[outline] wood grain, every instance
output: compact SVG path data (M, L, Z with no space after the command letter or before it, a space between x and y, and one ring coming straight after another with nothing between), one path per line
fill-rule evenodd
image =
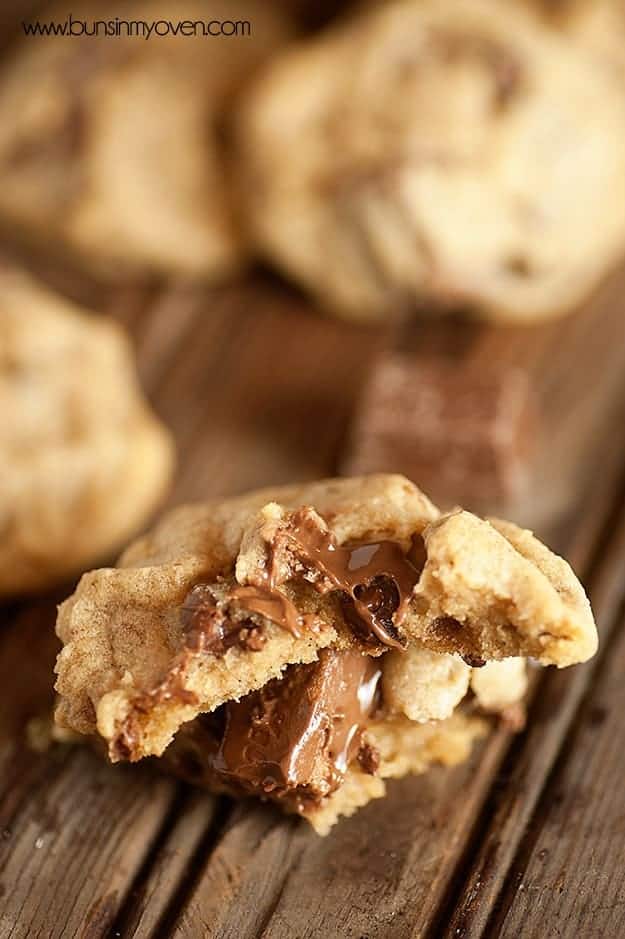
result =
M207 837L220 812L217 800L200 791L193 791L181 786L179 795L172 805L160 835L142 871L138 873L135 884L130 889L125 906L120 912L111 931L125 936L148 937L167 927L179 908L178 896L184 895L184 885L192 875L196 855L202 856L211 847L207 843Z
M401 373L409 375L414 366L416 384L420 387L419 366L424 362L426 375L433 362L451 366L454 378L452 387L443 367L440 382L431 394L426 386L421 398L458 393L456 383L474 393L483 374L501 381L507 370L523 373L527 380L525 418L521 432L525 440L524 471L528 485L510 484L507 498L493 493L486 505L468 474L464 490L462 479L455 479L451 495L444 470L438 474L429 451L433 439L435 453L443 453L454 466L463 449L457 440L458 429L455 421L439 422L434 432L428 423L423 431L410 415L409 390L400 392L407 400L397 408L404 408L409 437L414 443L413 453L421 454L422 474L417 459L402 443L394 449L384 427L377 427L377 416L369 425L367 404L359 418L365 429L346 447L343 462L348 471L354 466L371 471L401 470L419 482L420 475L427 481L434 499L449 508L458 503L479 513L493 511L524 525L548 532L576 501L609 455L612 429L618 426L617 411L625 390L624 304L625 268L615 271L580 310L567 319L524 326L493 326L450 319L410 321L397 326L388 345L394 357L405 363ZM491 458L497 464L498 447L493 440Z
M472 857L448 925L448 934L463 939L488 934L489 921L501 902L500 894L525 834L534 826L533 814L547 784L554 766L565 748L585 696L601 671L602 663L610 648L609 639L619 622L625 597L625 516L616 522L609 517L607 523L612 530L607 546L600 542L601 563L596 566L590 592L602 643L602 653L589 663L570 671L549 671L537 685L522 746L515 748L505 768L505 782L495 790L486 809L487 823L481 830L479 843ZM540 919L533 924L538 930Z
M237 937L388 937L507 934L534 936L540 922L516 881L535 884L555 936L565 910L569 929L590 899L577 873L561 896L548 893L563 862L553 844L564 836L565 816L552 816L555 779L564 779L562 792L571 792L587 753L599 774L610 738L589 749L587 733L575 729L592 702L607 707L596 677L606 674L604 662L548 677L538 685L528 732L516 740L500 729L462 767L392 784L388 797L340 824L330 838L321 841L304 825L265 807L216 801L158 776L151 766L111 769L87 752L60 747L43 754L28 751L23 737L26 721L49 705L55 641L51 632L55 603L71 586L52 597L7 607L0 616L0 681L4 690L0 722L0 829L9 832L0 842L0 937L36 936ZM254 486L334 473L351 410L367 371L392 339L388 330L355 327L316 316L301 298L272 278L258 274L246 282L213 291L183 282L162 285L126 285L105 295L85 284L70 289L100 310L112 312L132 330L141 374L154 406L175 430L181 460L171 502L242 490ZM569 386L596 416L604 436L590 446L575 438L576 458L584 466L566 495L566 510L544 534L588 576L605 635L617 629L623 585L621 550L625 455L622 445L622 347L612 351L618 331L619 290L612 288L561 337L555 327L531 335L516 331L506 339L484 327L461 327L460 354L494 355L505 348L539 373L552 358L563 382L565 369L556 363L559 346L580 357L599 321L608 337L588 372L592 387L584 392ZM604 852L603 832L619 825L620 800L574 803L588 840L569 845L584 864L591 855L621 863L615 838ZM593 913L605 936L617 924L617 879L604 878ZM605 786L617 787L617 757L606 768ZM566 416L568 398L562 393L551 414ZM581 438L596 423L586 418L577 424ZM559 391L550 378L545 385L545 402ZM544 870L544 844L555 865ZM602 388L601 356L609 382ZM611 721L605 732L619 739Z
M26 740L26 722L51 708L52 670L57 644L53 636L54 604L43 602L21 610L3 630L0 642L0 685L3 697L0 760L0 935L17 939L39 935L52 937L104 935L121 903L129 882L156 834L175 790L174 783L142 768L137 774L127 767L111 769L84 748L56 747L45 753L34 752Z
M625 668L625 618L623 611L615 627L615 637L604 657L604 667L598 671L592 690L576 717L562 748L561 757L543 794L514 864L496 911L498 935L508 937L533 934L539 923L552 924L552 934L557 936L582 935L588 938L624 935L625 929L625 895L623 877L625 866L625 791L623 785L625 742L625 732L622 718L625 706L623 675ZM625 574L625 553L620 558L621 580Z

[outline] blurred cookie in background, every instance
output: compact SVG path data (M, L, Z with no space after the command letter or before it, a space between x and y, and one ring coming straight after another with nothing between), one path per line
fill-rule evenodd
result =
M184 0L173 5L163 0L141 0L130 3L66 3L44 8L38 15L39 22L64 23L69 15L92 31L95 20L156 22L237 21L235 35L140 36L26 36L16 43L0 72L0 215L28 233L49 241L59 239L99 273L116 276L129 271L172 272L220 279L239 267L246 253L237 222L229 170L228 145L223 129L235 93L257 65L289 34L285 9L255 0L239 0L235 13L227 0Z
M151 412L138 385L130 343L122 328L108 318L88 314L12 267L0 266L0 451L3 455L0 482L0 596L17 594L46 586L110 556L144 523L166 490L173 468L173 445L169 434Z
M461 309L492 320L525 322L567 313L584 299L625 250L625 100L620 83L609 69L600 69L584 47L550 26L526 4L488 0L404 0L375 6L284 53L267 68L246 97L240 116L239 139L247 186L245 203L252 235L261 251L333 311L355 319L376 319L423 304L434 312Z

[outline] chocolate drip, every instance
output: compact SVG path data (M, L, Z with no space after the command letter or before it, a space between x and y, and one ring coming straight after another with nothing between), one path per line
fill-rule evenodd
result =
M272 681L259 691L251 693L238 702L229 702L216 713L199 719L180 732L166 758L171 768L195 782L224 788L235 793L249 793L289 803L297 812L312 807L341 784L349 766L356 760L365 772L375 773L379 760L378 752L362 739L367 723L377 706L380 668L375 659L354 650L339 651L323 650L315 664L290 666L282 679Z
M344 594L343 607L349 622L363 638L371 637L388 646L402 648L396 628L401 621L425 563L425 554L422 549L420 558L418 544L414 539L409 557L398 542L385 541L339 546L332 532L322 530L315 521L311 509L303 509L295 514L287 533L292 549L303 563L323 575L332 586ZM323 593L328 589L316 585ZM411 556L420 565L415 567Z
M318 618L312 614L302 614L280 587L285 577L277 556L288 556L286 567L293 567L293 557L302 568L301 579L323 595L337 590L345 619L361 641L402 649L403 645L398 630L426 560L425 546L421 534L414 534L408 554L398 542L385 540L339 546L334 534L321 524L319 516L310 508L302 508L279 530L270 546L267 567L253 584L237 585L218 603L208 584L197 584L188 594L183 607L183 621L189 638L187 644L189 648L222 654L235 644L252 649L260 648L261 627L255 627L252 621L237 622L227 611L228 603L235 603L238 608L261 616L277 624L298 638L318 628Z
M237 602L239 606L251 612L257 613L278 624L290 632L294 637L299 638L303 635L306 628L314 630L315 618L310 615L301 615L293 603L282 593L272 587L267 589L253 586L239 586L232 591L229 598Z

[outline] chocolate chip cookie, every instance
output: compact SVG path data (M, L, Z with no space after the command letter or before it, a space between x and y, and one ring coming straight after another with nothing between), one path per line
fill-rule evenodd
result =
M58 723L99 742L112 761L135 761L154 754L166 768L213 790L274 800L287 810L304 815L322 834L341 816L384 792L384 778L422 771L433 763L451 764L468 756L472 741L486 731L482 712L505 712L525 694L525 657L561 667L588 659L596 650L597 636L589 603L571 568L527 531L502 521L486 521L460 510L444 515L404 477L380 475L264 490L234 499L178 508L125 551L117 568L90 572L60 609L57 630L64 646L57 661Z
M57 239L97 273L112 278L146 272L174 273L220 279L242 265L246 252L237 217L225 127L235 93L263 59L283 41L289 31L283 11L257 0L239 0L235 13L227 0L182 0L174 4L158 0L135 0L129 3L63 2L39 13L38 20L63 25L71 12L77 30L95 30L95 22L145 24L160 32L146 35L96 35L22 37L0 72L0 214L37 240ZM231 21L249 22L250 33L232 36L193 34L163 35L169 25Z
M597 64L582 45L555 29L523 3L488 0L399 0L377 5L278 57L255 83L240 114L240 143L250 228L261 251L320 300L330 310L355 319L376 319L420 308L433 313L464 311L496 320L526 322L567 313L580 303L625 250L625 102L620 79Z

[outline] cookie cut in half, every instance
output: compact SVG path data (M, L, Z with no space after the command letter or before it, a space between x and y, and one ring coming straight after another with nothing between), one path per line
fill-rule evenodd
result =
M589 603L571 568L528 533L509 523L484 521L463 510L444 515L411 483L401 476L379 475L258 491L233 499L178 508L124 553L118 567L84 574L75 594L60 606L57 629L64 646L57 661L58 724L103 742L112 761L158 756L165 767L212 790L276 800L287 810L304 815L323 833L336 819L384 792L383 779L463 760L486 726L480 712L507 712L525 693L525 656L560 667L583 661L593 655L598 639Z
M173 469L173 445L169 434L151 412L139 387L130 342L122 328L109 318L86 312L14 268L0 266L0 451L3 457L0 478L0 597L46 587L112 556L140 529L165 492Z
M353 319L377 319L421 306L434 313L464 310L495 320L525 322L566 314L582 302L625 249L625 100L617 71L600 67L583 43L569 39L522 3L493 0L398 0L367 5L363 12L284 52L263 71L241 110L239 134L249 225L259 249L332 311Z

